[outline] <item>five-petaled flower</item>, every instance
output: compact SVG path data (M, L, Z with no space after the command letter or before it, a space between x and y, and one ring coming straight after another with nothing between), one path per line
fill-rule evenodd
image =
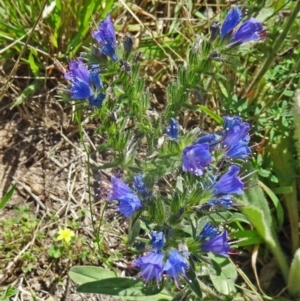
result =
M119 212L125 216L127 218L129 218L135 211L139 210L142 206L141 200L136 196L133 192L123 181L116 177L112 177L112 192L110 196L109 197L109 201L115 201L115 200L119 201L118 208Z
M209 149L209 143L202 143L204 144L199 144L193 145L186 147L183 151L183 160L182 167L183 171L187 171L192 173L200 177L203 173L208 164L211 163L212 159Z
M206 222L206 223L201 231L199 235L199 239L204 241L205 240L210 239L216 236L218 232L218 229L213 226L208 222Z
M255 41L259 40L263 37L262 33L263 33L263 24L254 18L250 18L250 19L243 23L233 35L232 39L234 43L243 43L251 41Z
M151 279L155 278L157 286L159 286L159 282L161 279L163 271L163 265L164 253L160 252L156 252L154 251L142 256L141 256L137 259L133 261L133 266L138 266L141 270L140 275L145 281L145 283L148 283L150 279Z
M185 258L175 249L171 249L169 252L169 256L163 268L163 269L167 274L173 278L176 285L179 289L179 276L181 275L187 279L185 272L189 267Z
M235 165L231 165L226 173L220 177L220 178L211 188L213 191L214 195L223 195L234 194L238 194L240 195L244 193L243 188L244 188L244 184L240 179L238 176L240 169L239 167Z
M240 9L234 4L229 11L222 25L221 30L221 38L223 39L227 36L231 42L230 46L247 42L260 40L266 36L266 32L263 29L263 24L254 18L251 18L243 23L235 32L233 32L237 25L241 22L243 15Z
M234 4L228 13L222 25L221 30L221 38L225 38L228 34L230 34L235 27L239 24L242 19L242 13L240 9L235 5Z
M228 237L227 232L226 230L221 233L208 240L203 242L201 245L201 251L204 252L210 252L227 257L228 257L228 252L230 248L230 246L227 242Z
M58 230L58 234L57 239L58 241L63 240L67 243L69 243L71 240L73 236L74 238L75 234L72 230L71 230L68 228L63 228L65 229L60 229Z
M103 54L109 56L114 62L118 61L118 58L115 51L117 45L115 32L113 24L110 18L110 14L107 14L105 20L101 21L98 27L95 31L92 31L92 37L98 42L100 46L99 51Z
M250 139L249 133L250 129L250 124L246 122L243 122L241 118L237 116L229 117L223 117L224 123L223 137L221 140L221 145L225 152L227 158L240 158L244 159L248 158L249 154L251 153L251 149L248 146Z
M70 94L72 99L77 100L89 100L89 107L100 107L106 95L100 92L103 86L100 76L100 68L97 66L95 66L90 71L81 60L71 60L69 64L69 69L64 75L67 80L71 82L71 88L68 90Z

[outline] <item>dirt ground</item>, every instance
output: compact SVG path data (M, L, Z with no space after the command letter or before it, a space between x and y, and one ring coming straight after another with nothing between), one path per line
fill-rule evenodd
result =
M4 290L9 284L19 289L17 294L12 300L100 300L117 300L104 296L89 296L76 293L76 287L68 277L68 271L75 263L68 258L50 259L46 252L55 239L55 235L58 229L67 226L67 222L72 221L80 222L80 233L87 238L87 244L93 245L93 233L89 211L84 217L78 215L79 210L88 209L89 200L87 166L87 157L80 142L77 126L68 119L61 104L54 96L56 91L45 89L40 94L33 97L23 105L11 109L12 102L7 97L0 104L0 200L15 182L17 184L15 192L10 200L0 212L0 243L4 234L3 222L13 219L17 215L13 207L28 205L32 214L40 221L28 240L20 249L10 252L14 255L7 258L6 254L0 254L0 285ZM84 120L84 138L88 146L92 149L96 149L92 132L97 128L93 120ZM36 256L32 270L26 273L22 271L23 260L21 255L28 251ZM104 204L96 197L92 198L95 219L99 216ZM95 154L90 161L92 172L97 173L97 167L101 165L100 159ZM39 231L45 232L45 237L42 241L36 236ZM97 179L94 180L96 191L92 191L93 195L97 194ZM113 244L113 240L107 239L107 245ZM95 178L92 173L91 179Z

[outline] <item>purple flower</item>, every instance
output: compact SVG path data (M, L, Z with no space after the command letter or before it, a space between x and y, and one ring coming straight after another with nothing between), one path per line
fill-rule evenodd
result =
M179 288L179 275L183 275L185 278L185 272L189 267L185 259L176 249L172 249L169 253L169 256L163 268L163 269L167 274L173 278L177 287Z
M221 30L221 37L222 39L234 29L240 22L242 18L242 13L239 8L235 5L233 5L232 9L229 11L222 25Z
M238 117L224 117L224 130L223 132L225 137L223 141L222 140L222 145L223 147L228 149L230 148L240 141L240 140L245 139L249 141L249 137L250 138L248 134L250 129L250 124L246 122L242 122L242 119Z
M139 267L141 270L140 275L141 273L141 276L145 281L148 284L149 280L154 278L156 279L157 287L161 279L163 271L163 262L164 254L161 252L151 252L146 255L141 257L141 256L136 260L134 260L133 265Z
M230 195L224 195L219 198L211 200L208 202L204 204L194 207L196 210L197 211L207 211L211 212L221 208L222 209L230 209L235 206L239 206L238 205L234 203L232 199L233 197Z
M66 80L73 82L73 81L80 80L84 82L89 83L90 79L89 72L87 68L83 63L81 60L71 60L69 64L69 69L65 74L64 76Z
M228 158L243 159L247 159L251 153L251 149L248 146L249 141L250 139L249 134L246 138L240 141L239 141L228 150L226 152L226 157Z
M171 120L170 125L167 126L166 131L166 132L168 136L171 140L176 140L178 139L179 127L178 122L173 118L171 118Z
M218 195L237 194L243 194L244 183L237 176L240 170L240 168L239 167L235 165L231 165L228 170L211 188L214 192L214 195Z
M206 222L206 223L201 231L199 235L199 239L202 240L204 240L212 238L216 236L218 232L218 229L214 227L208 222Z
M228 117L230 116L223 116L224 127L224 131L227 131L242 123L242 118L238 116Z
M224 122L223 139L221 145L225 149L227 158L240 158L244 159L248 157L252 150L247 146L250 140L249 132L250 128L250 124L246 122L243 122L241 118L237 116L229 117L223 117Z
M94 89L99 90L103 88L103 85L100 76L100 69L98 65L92 67L90 71L86 67L81 60L75 61L77 60L71 60L69 64L69 70L65 74L65 78L71 82L71 87L69 90L72 99L85 99L89 100L89 107L100 107L105 97L104 93L99 93L96 98Z
M72 82L72 84L70 90L68 90L71 96L71 98L76 100L79 99L88 99L92 97L93 97L93 92L89 84L86 82L79 79L77 79Z
M151 242L153 251L159 251L163 248L165 241L163 232L161 232L151 231L150 236L151 234Z
M92 31L92 36L100 45L100 49L99 49L101 53L108 56L114 61L118 61L118 58L115 52L116 45L117 45L116 41L116 37L114 27L110 19L110 14L107 14L106 19L100 22L99 26L98 27L95 31Z
M260 22L254 18L250 18L250 19L243 23L234 34L233 37L233 42L236 43L243 43L251 41L256 41L261 39L261 35L260 34L263 30L263 26L261 22Z
M147 198L151 196L151 195L150 191L149 193L145 185L143 179L143 175L141 174L137 174L139 175L134 176L134 179L133 188L138 192L144 197Z
M187 171L192 173L198 176L202 175L205 168L212 160L211 155L209 151L209 144L207 143L202 143L204 144L199 144L193 145L186 147L183 151L183 163L182 165L183 171Z
M113 201L115 200L119 201L118 208L119 212L124 215L128 218L136 211L142 207L142 204L140 200L125 183L116 177L112 177L112 192L109 198L109 201Z
M227 231L225 230L220 234L207 241L204 242L201 247L201 251L206 252L210 252L227 257L228 257L228 252L230 248L230 246L227 242Z
M209 143L209 147L210 151L214 150L215 148L218 144L220 142L221 136L217 134L207 134L196 141L196 145L197 144Z

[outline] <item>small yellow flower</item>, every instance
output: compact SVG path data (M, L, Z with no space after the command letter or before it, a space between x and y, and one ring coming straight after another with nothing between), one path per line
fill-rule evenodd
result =
M63 240L68 243L70 242L72 237L75 236L75 233L71 230L67 228L63 229L59 229L58 234L59 234L57 238L58 242L59 240Z

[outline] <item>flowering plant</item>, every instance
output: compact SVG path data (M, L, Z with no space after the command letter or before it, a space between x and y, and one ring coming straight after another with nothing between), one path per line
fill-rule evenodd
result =
M240 116L219 116L207 107L191 101L192 94L203 96L209 94L199 86L207 80L203 74L213 73L216 64L235 46L251 41L257 41L266 36L262 24L252 17L237 28L242 19L242 12L234 5L221 26L213 25L210 38L197 37L189 52L187 61L179 69L177 79L169 83L167 90L167 102L164 113L160 117L150 105L150 91L144 88L146 82L139 74L139 53L132 54L132 41L129 36L125 36L122 47L118 47L113 24L109 14L92 33L95 43L90 51L82 54L80 59L71 61L65 76L71 87L67 90L72 100L88 101L89 107L95 109L93 115L102 121L97 131L107 137L97 151L109 150L113 154L110 162L101 166L102 175L101 188L105 186L110 192L98 196L110 210L106 211L107 216L114 214L121 223L128 224L128 247L137 255L124 273L135 270L137 279L114 277L100 277L98 283L77 281L81 285L77 291L123 295L130 294L137 297L156 295L160 298L163 291L168 301L182 292L202 298L202 289L209 296L208 277L220 294L226 294L217 284L224 267L231 271L231 277L225 280L229 283L227 294L235 293L234 283L238 275L233 265L228 259L233 242L231 238L241 221L249 223L246 217L237 212L246 186L241 170L251 154L250 137L251 125ZM215 130L200 132L199 126L188 128L182 123L184 111L205 112L214 120ZM70 272L79 271L86 274L89 269L75 267ZM105 169L109 170L111 179L107 179ZM110 290L105 289L105 285L110 285Z

